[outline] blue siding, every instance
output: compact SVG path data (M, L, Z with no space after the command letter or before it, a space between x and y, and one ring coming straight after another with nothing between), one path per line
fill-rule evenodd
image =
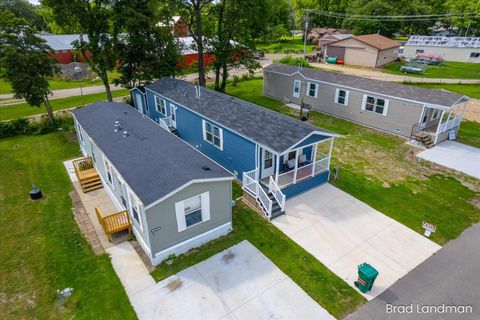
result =
M167 113L168 114L164 115L156 110L156 107L154 98L155 94L154 94L148 90L146 90L146 97L147 103L149 107L149 112L148 116L153 120L158 123L160 118L168 117L169 115L168 100L166 100L167 106Z
M304 192L308 190L328 182L329 172L327 171L310 179L307 179L286 188L282 189L282 191L286 196L287 199Z
M313 143L322 141L328 139L329 137L321 135L315 134L312 135L300 143L299 143L291 148L294 149L296 149L304 146L309 145Z

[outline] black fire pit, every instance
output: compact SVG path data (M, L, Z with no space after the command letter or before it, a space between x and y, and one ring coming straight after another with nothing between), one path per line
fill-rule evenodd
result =
M40 189L38 187L34 186L33 187L30 192L30 197L32 200L36 200L42 198L42 194Z

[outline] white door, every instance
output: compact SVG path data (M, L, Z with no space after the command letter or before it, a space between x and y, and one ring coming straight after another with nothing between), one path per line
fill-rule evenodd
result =
M176 106L175 106L172 104L170 104L170 110L171 118L171 122L173 127L176 128Z
M136 104L137 107L139 112L143 114L144 113L143 108L143 99L141 95L139 94L135 94Z
M429 112L427 112L431 109L427 108L424 108L422 116L420 122L420 129L424 129L426 125L428 118L428 116Z
M264 178L270 176L274 174L274 157L273 153L269 151L264 149L263 151L262 164L262 178Z

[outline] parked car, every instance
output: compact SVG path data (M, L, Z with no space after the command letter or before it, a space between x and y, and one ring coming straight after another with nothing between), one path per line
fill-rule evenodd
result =
M252 53L254 59L260 59L265 57L265 53L261 50L254 50Z

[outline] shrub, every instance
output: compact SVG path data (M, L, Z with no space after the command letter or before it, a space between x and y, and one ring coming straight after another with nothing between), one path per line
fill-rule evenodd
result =
M238 83L240 80L239 76L237 75L233 75L232 80L232 86L235 87L236 87Z
M63 130L71 128L73 123L71 116L65 117L59 117L55 118L54 122L50 122L46 116L43 116L40 121L33 121L27 118L22 118L8 121L0 122L0 138L10 137L17 135L35 135L44 134L58 130Z
M275 62L277 62L290 65L308 67L306 68L310 67L310 65L308 61L301 57L296 57L294 58L288 55L277 61Z

